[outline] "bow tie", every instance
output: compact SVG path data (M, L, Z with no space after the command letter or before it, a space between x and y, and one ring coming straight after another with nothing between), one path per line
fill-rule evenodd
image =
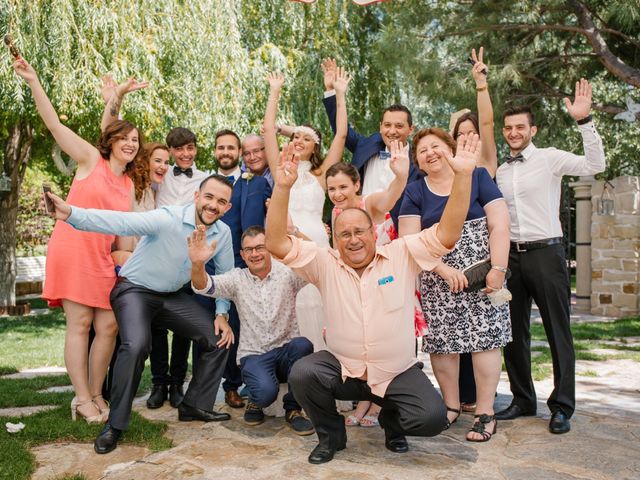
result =
M379 159L384 160L390 159L391 157L391 153L385 150L386 151L379 151Z
M510 164L516 162L524 162L525 158L523 157L522 153L520 153L512 157L508 155L505 159L506 164Z
M177 166L173 166L173 172L174 176L178 176L182 174L186 175L188 178L192 178L193 174L193 169L190 167L186 169L182 169Z

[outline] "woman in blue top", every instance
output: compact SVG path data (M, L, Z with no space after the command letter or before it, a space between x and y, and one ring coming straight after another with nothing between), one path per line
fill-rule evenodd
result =
M449 425L457 420L460 413L458 382L460 353L472 352L476 388L477 406L474 424L466 438L470 441L488 441L497 428L493 415L493 403L501 369L500 348L512 340L508 305L493 306L485 293L503 288L509 250L509 214L501 194L485 168L476 168L473 174L470 206L461 237L452 252L442 258L442 263L432 272L422 272L419 278L422 307L428 326L422 349L431 354L431 363L447 407ZM454 175L445 157L455 155L456 143L448 133L438 128L421 129L414 137L414 159L419 167L428 176L407 186L400 213L399 228L401 236L419 232L439 221L451 191ZM462 291L468 283L461 270L490 256L492 268L486 278L486 288L481 292L467 293Z

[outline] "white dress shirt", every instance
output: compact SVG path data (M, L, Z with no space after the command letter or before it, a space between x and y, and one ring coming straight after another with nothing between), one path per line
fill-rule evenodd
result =
M167 173L162 184L158 185L158 191L156 197L156 208L173 205L185 205L194 201L194 194L199 188L200 184L210 173L198 170L194 163L192 166L193 174L191 178L183 174L175 176L173 164Z
M219 169L216 173L222 176L228 177L229 176L233 176L234 178L233 182L234 186L235 184L241 176L242 172L239 166L232 172L230 173L222 173Z
M191 286L196 294L219 298L228 298L234 302L238 311L242 332L240 336L237 357L238 362L244 357L250 355L260 355L282 346L300 335L296 313L296 295L307 282L295 274L280 262L273 260L271 272L262 280L250 273L248 268L236 268L222 275L208 276L207 284L201 291Z
M365 196L374 193L387 190L391 182L395 179L395 175L390 167L390 159L381 159L379 155L377 155L368 160L365 170L362 192ZM388 147L384 150L388 152Z
M521 152L524 158L522 162L503 163L497 170L496 181L507 203L511 219L510 236L512 242L533 241L550 238L559 237L563 235L559 217L559 208L562 176L567 175L577 176L592 175L605 170L605 158L602 141L592 122L578 126L582 136L585 155L578 155L554 148L537 148L531 143Z

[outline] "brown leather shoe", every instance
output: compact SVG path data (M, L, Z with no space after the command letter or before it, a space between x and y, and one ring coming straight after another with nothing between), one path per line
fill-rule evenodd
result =
M225 393L225 401L230 407L235 408L243 408L245 405L245 403L236 390L230 390Z

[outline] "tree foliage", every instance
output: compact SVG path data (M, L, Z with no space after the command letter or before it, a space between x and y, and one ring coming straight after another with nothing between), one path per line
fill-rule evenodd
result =
M562 96L572 96L575 82L582 76L593 82L595 116L605 144L608 163L607 176L612 177L623 173L640 174L636 139L640 130L640 121L630 123L614 120L613 115L624 111L626 97L640 101L636 86L640 79L640 1L590 1L585 2L552 0L545 2L513 2L485 0L481 1L423 2L405 2L401 5L387 5L389 18L377 45L381 58L390 58L397 50L404 53L394 58L408 97L422 100L417 106L418 117L424 122L447 125L449 112L475 107L475 92L466 59L473 47L485 46L485 61L490 67L489 80L498 125L501 112L507 106L526 103L533 106L541 127L535 141L541 145L551 145L574 151L579 149L579 134L563 107ZM596 33L601 41L597 50L592 43ZM594 25L589 29L584 16Z

